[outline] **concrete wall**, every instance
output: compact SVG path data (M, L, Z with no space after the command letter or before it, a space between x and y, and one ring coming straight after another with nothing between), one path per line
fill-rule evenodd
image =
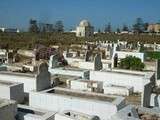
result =
M33 107L40 108L44 108L49 110L61 112L65 110L71 110L84 113L91 115L95 115L100 117L102 120L106 120L108 118L112 115L116 113L121 106L122 108L122 105L118 105L116 103L112 103L105 101L100 101L89 99L83 99L75 97L59 95L57 95L53 93L34 92L33 92L31 92L29 98L30 102L29 105ZM120 103L118 104L122 104L122 101L117 101Z
M133 93L133 87L117 86L107 85L104 85L103 87L104 91L104 94L109 94L114 95L112 94L117 95L128 96Z
M149 83L144 86L144 91L142 93L141 101L141 105L144 107L150 107L150 103L152 91L154 84L153 83Z
M150 102L150 106L155 107L160 107L160 95L152 93L151 95Z
M67 61L69 65L83 69L94 70L94 62L87 62L83 60L85 59L71 58L66 58ZM103 69L108 69L109 67L109 62L105 60L102 60L103 65Z
M127 52L119 51L115 51L113 54L114 57L116 53L118 55L118 59L122 59L128 56L134 56L140 58L143 63L144 61L144 53L132 52Z
M67 75L80 77L85 79L89 79L89 71L85 70L77 70L79 69L75 70L64 70L60 68L57 68L53 69L49 69L50 73L53 75L58 74Z
M70 118L66 116L64 116L60 114L56 114L55 116L55 120L76 120L71 118Z
M24 92L28 93L33 90L39 91L42 90L46 89L50 87L50 73L48 71L48 65L46 63L42 63L39 65L38 72L37 74L26 74L22 73L6 72L2 72L1 70L0 75L0 80L7 81L22 83L24 84Z
M38 108L38 109L30 107L31 106L19 105L18 106L18 118L21 120L54 120L54 117L56 113L52 111L49 111L41 109Z
M28 92L32 90L36 90L36 79L34 77L20 76L12 74L6 74L0 73L0 80L7 81L16 82L20 83L24 83L24 92L28 93Z
M24 90L23 83L19 84L17 85L19 86L12 86L10 89L10 99L13 100L14 100L19 103L22 103L24 99Z
M130 86L134 87L134 92L142 92L145 84L149 83L150 81L150 79L146 79L145 80L144 75L138 75L123 73L116 72L106 71L107 72L103 71L90 71L90 80L102 81L103 82L106 84L109 84L121 86Z
M6 99L13 100L17 101L19 103L23 102L24 98L24 94L23 83L14 84L13 82L13 85L8 86L10 85L4 85L0 84L0 98Z
M11 101L5 100L6 103L0 103L0 120L15 120L15 118L17 107L15 102Z

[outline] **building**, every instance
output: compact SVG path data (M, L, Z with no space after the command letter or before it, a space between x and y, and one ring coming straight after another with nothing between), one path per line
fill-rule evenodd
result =
M19 29L13 28L0 28L1 33L2 32L11 33L19 33L21 31Z
M155 23L157 24L150 24L148 27L148 32L160 33L160 23Z
M79 37L90 37L94 35L94 28L95 27L91 26L90 22L86 20L82 20L79 25L78 27L77 25L76 32L76 36Z

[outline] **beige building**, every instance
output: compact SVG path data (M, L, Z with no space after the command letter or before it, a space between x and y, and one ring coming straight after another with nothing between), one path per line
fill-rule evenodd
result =
M159 33L160 31L160 23L155 23L157 24L150 24L148 27L148 31L150 32L154 32Z
M94 28L95 27L91 26L90 22L86 20L82 20L79 25L78 27L77 25L76 32L76 36L79 37L90 37L94 35Z

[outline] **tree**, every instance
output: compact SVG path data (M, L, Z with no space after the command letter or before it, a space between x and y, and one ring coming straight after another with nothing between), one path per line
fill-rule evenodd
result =
M123 31L129 31L129 30L128 26L124 24L122 30Z
M38 33L39 32L39 28L37 24L37 22L38 21L34 20L31 19L30 21L29 32L34 33Z
M136 22L133 26L133 31L136 33L140 33L144 32L144 26L143 19L142 18L138 18L137 17Z
M120 28L117 28L116 32L117 30L117 34L118 33L122 32L120 30Z
M145 22L147 23L144 23L144 30L147 31L148 29L149 23Z
M98 29L98 33L101 33L101 31L102 30Z
M143 70L145 66L144 63L141 62L141 59L140 59L136 57L131 56L127 56L126 58L120 60L119 67L123 69L137 70L142 71Z
M107 23L109 24L105 26L105 28L104 32L107 33L111 33L112 29L111 27L111 23Z
M64 27L63 22L59 20L59 22L58 20L55 24L55 31L58 32L64 32Z

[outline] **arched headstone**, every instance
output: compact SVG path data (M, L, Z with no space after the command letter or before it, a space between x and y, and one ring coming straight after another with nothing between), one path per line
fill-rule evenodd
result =
M98 71L102 69L103 67L103 65L101 59L101 54L98 53L98 55L97 53L94 59L94 70Z
M51 77L49 70L48 72L48 64L46 62L42 62L38 67L38 72L36 76L37 81L36 82L37 91L40 91L48 88L51 86L51 82L50 84L51 80L50 81Z

